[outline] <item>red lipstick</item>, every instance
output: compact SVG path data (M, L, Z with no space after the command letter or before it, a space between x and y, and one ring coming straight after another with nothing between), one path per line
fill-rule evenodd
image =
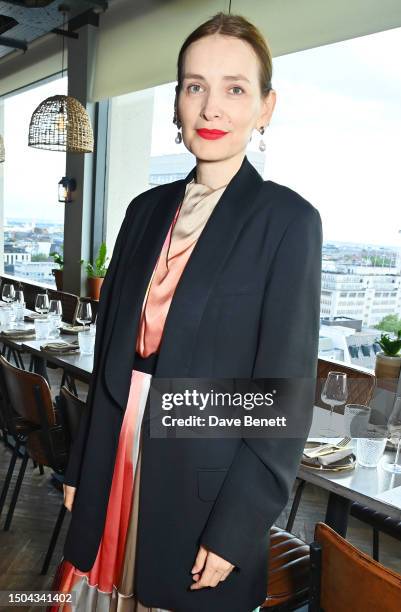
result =
M211 129L201 128L203 129L198 129L196 130L198 135L205 139L212 140L214 140L222 137L228 133L228 132L223 131L214 129L210 130Z

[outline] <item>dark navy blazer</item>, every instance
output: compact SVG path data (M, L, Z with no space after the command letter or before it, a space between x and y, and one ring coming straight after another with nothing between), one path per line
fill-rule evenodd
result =
M241 166L226 188L203 229L176 288L164 328L155 377L244 378L316 377L319 332L322 230L319 212L295 191L269 180L264 181L245 156ZM153 439L144 428L143 441L135 587L137 596L144 605L171 609L177 612L249 612L265 600L270 528L285 507L291 493L311 421L314 396L314 382L293 397L303 419L298 438ZM93 375L89 390L87 408L70 456L65 482L78 487L64 549L64 557L84 572L93 566L102 534L119 435L129 391L140 314L145 292L169 227L189 181L195 176L195 166L185 179L151 189L137 196L129 205L117 239L99 303ZM236 566L227 579L216 587L190 591L192 568L200 543Z

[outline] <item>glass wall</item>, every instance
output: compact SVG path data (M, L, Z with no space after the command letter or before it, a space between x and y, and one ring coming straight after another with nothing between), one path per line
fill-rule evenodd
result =
M292 188L314 205L322 215L324 234L321 310L321 330L320 355L373 368L378 348L376 341L381 333L376 325L390 331L401 327L401 239L399 149L401 138L401 75L397 58L401 55L401 28L279 57L274 59L273 86L277 93L277 103L271 122L264 135L267 150L262 154L258 149L260 135L255 131L248 148L248 157L263 177ZM114 98L111 102L108 209L108 241L111 248L129 201L138 193L153 186L183 178L195 164L195 160L185 147L174 142L177 130L172 122L175 86L174 82L152 89Z
M45 150L28 147L28 131L31 115L40 102L50 96L67 93L67 77L28 89L5 98L3 104L4 118L4 138L6 150L6 160L4 164L4 187L3 191L4 211L4 273L54 285L54 278L51 271L56 267L50 252L62 252L63 244L64 204L58 203L58 182L65 173L65 153Z

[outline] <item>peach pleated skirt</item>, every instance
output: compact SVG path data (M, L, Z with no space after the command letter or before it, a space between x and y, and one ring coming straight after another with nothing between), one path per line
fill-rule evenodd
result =
M136 599L134 591L134 578L139 495L141 452L141 425L152 378L152 374L133 369L128 400L120 434L104 530L94 565L89 572L81 572L68 561L62 558L57 570L51 590L74 593L75 601L73 605L67 603L48 608L48 612L60 611L69 612L173 612L162 608L148 608Z

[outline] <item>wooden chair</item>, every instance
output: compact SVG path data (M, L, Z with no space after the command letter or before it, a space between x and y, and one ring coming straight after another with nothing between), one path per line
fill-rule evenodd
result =
M27 451L24 455L20 470L10 504L4 527L5 532L9 530L25 472L26 466L30 456L28 440L30 434L38 430L46 430L57 425L53 404L48 383L44 378L37 374L27 372L10 364L4 357L0 355L0 366L2 383L3 409L9 416L9 426L15 425L16 445L23 443ZM35 456L31 455L33 460L42 465L42 461ZM23 432L22 440L19 431L21 425Z
M43 466L48 466L58 474L63 475L66 467L68 458L69 444L75 433L78 422L78 409L82 414L82 409L85 404L76 398L71 399L71 395L67 390L62 389L59 405L54 407L47 381L40 375L22 370L8 363L4 357L0 356L0 365L1 377L4 382L5 400L12 409L31 428L25 439L26 451L14 491L4 527L5 531L9 530L18 498L27 462L29 457ZM46 574L66 512L66 507L62 503L46 555L41 574ZM73 424L73 431L69 430L68 423Z
M308 601L309 593L309 544L283 529L273 526L270 531L270 543L269 566L267 581L267 596L265 602L261 605L261 609L270 609L276 612L294 610Z
M4 442L8 445L11 440L12 452L7 472L0 495L0 515L2 513L18 457L22 457L22 461L17 478L17 487L20 487L25 471L28 460L28 455L26 451L26 445L28 434L39 426L34 424L22 417L12 407L8 399L8 395L6 389L1 364L7 361L0 354L0 420L3 438ZM42 467L41 473L44 471Z
M56 397L56 401L58 420L64 435L64 441L66 452L66 458L63 462L63 468L61 473L63 473L67 463L67 458L70 446L78 430L80 419L87 404L74 395L64 386L60 390L60 395ZM63 501L60 509L41 571L41 575L45 575L48 570L66 512L66 508Z
M401 595L401 575L387 568L375 561L348 542L327 525L320 522L315 527L314 542L310 545L311 561L311 580L309 612L336 612L343 611L362 612L377 610L381 612L394 612L400 609Z

